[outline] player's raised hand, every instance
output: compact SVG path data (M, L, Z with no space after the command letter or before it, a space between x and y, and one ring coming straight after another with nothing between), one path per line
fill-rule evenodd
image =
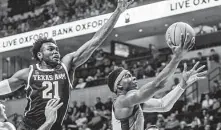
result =
M123 12L127 9L129 5L130 5L135 1L133 0L118 0L118 4L117 8L121 10Z
M187 71L187 66L186 62L184 65L184 69L182 74L182 78L184 82L185 81L187 85L183 86L185 87L184 89L190 85L191 85L195 82L199 80L207 78L206 77L207 71L199 72L202 71L205 67L205 65L201 66L197 69L197 65L198 66L200 62L197 62L191 70Z
M57 110L64 104L62 103L59 104L60 99L52 99L50 100L49 100L45 108L45 110L46 122L50 123L54 123L56 121L57 117Z
M185 38L184 34L181 34L180 40L181 42L182 43L178 45L180 46L174 46L172 49L173 53L177 56L182 57L190 50L194 47L195 43L195 38L194 36L191 40L190 38L190 34L188 33L187 33ZM173 44L171 38L169 37L167 41L167 43L168 45L172 45Z

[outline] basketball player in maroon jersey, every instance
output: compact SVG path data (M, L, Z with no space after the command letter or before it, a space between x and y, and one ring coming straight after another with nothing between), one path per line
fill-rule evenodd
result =
M118 4L117 7L108 21L103 25L101 29L96 32L92 39L87 42L79 48L76 52L70 53L66 55L60 60L60 55L58 47L56 43L53 39L40 39L35 42L33 46L32 51L34 58L39 62L34 65L30 65L30 67L21 70L15 73L11 78L4 80L0 82L0 95L4 95L12 92L17 90L21 84L26 83L27 85L25 89L29 92L27 94L28 104L25 111L23 123L21 125L18 129L21 130L33 130L37 129L46 121L44 113L47 101L53 98L60 98L60 100L63 104L58 111L58 116L56 121L51 129L54 130L61 130L63 121L67 110L71 85L69 75L72 68L72 72L79 66L86 62L92 54L102 43L111 32L117 21L121 13L125 11L127 8L133 1L123 0L118 0Z
M50 100L49 100L45 108L45 112L46 120L44 124L39 128L37 129L40 130L50 130L55 121L56 121L57 117L57 110L64 104L62 103L58 104L60 100L58 99L52 99ZM0 101L0 130L16 130L15 126L12 123L8 122L7 121L7 117L5 113L5 107Z

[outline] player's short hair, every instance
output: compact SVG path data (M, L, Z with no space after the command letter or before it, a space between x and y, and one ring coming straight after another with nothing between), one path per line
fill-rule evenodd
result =
M115 93L114 88L115 81L120 73L125 69L121 67L120 67L118 68L117 68L111 72L108 76L107 81L108 86L111 91Z
M31 49L32 54L34 58L38 61L39 61L41 60L37 57L37 53L41 51L40 50L43 44L46 43L50 42L56 44L57 45L55 40L51 39L53 38L48 38L45 37L41 38L40 38L36 40L33 44L33 47Z

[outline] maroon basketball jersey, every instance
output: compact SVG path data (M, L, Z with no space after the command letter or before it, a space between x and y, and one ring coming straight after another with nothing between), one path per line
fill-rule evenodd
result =
M25 117L24 117L27 122L33 122L28 125L30 125L34 127L32 128L37 128L41 126L45 121L46 120L44 112L45 112L45 108L48 101L53 98L60 98L60 102L63 102L63 104L59 110L58 109L57 118L55 125L60 125L62 124L67 110L69 99L70 89L71 85L69 77L68 72L64 64L60 64L62 65L56 69L41 69L37 63L36 65L32 65L30 66L31 70L29 74L28 81L26 89L27 91L27 95L28 103L25 110Z

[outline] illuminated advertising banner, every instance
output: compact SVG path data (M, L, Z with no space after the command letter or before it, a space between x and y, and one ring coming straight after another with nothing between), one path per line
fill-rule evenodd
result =
M28 32L24 33L3 38L0 39L0 52L3 52L21 48L28 47L32 45L34 41L40 37L50 37L56 40L60 40L72 37L88 34L95 32L102 27L107 20L111 17L111 13L107 14L89 18L72 22L59 25ZM116 28L138 23L157 19L165 17L168 17L185 13L206 9L214 7L221 5L221 0L168 0L138 7L129 9L122 14L119 19L115 27Z

